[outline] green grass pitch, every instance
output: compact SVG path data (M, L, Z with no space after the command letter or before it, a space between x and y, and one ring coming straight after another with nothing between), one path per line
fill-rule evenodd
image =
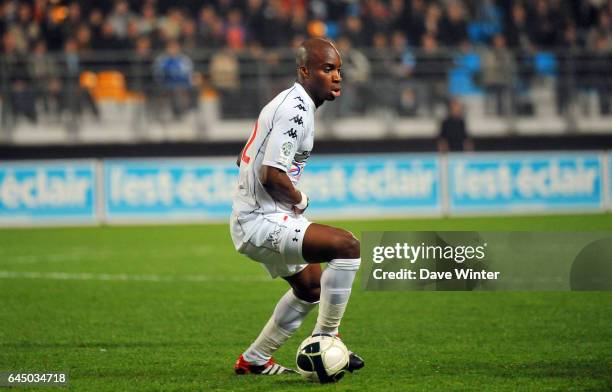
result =
M237 254L232 248L227 225L199 225L16 229L0 229L0 372L64 371L70 375L69 391L145 391L228 390L245 391L318 390L437 391L612 391L612 292L551 292L547 293L473 292L365 292L356 284L341 330L346 344L366 359L366 366L359 374L349 375L336 385L315 385L293 376L268 377L234 376L231 365L262 327L287 285L281 280L271 281L261 266ZM358 233L369 230L612 230L612 216L606 215L434 219L327 222ZM297 344L310 333L316 316L313 312L296 335L275 356L281 363L293 366Z

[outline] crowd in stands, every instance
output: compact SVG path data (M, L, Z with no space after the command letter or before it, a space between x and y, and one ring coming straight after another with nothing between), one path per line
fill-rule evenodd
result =
M464 85L455 92L444 76L451 71L447 49L465 54L466 69L471 69L469 52L478 50L478 73L467 77L492 98L493 111L501 115L517 108L517 102L508 91L521 83L508 77L513 74L524 75L524 62L516 54L552 53L553 71L559 81L556 86L559 111L564 111L568 104L569 74L585 76L578 83L598 91L602 114L610 113L612 26L612 0L361 0L222 0L202 2L185 0L124 0L91 2L35 0L0 0L0 18L2 89L3 111L10 110L35 122L37 115L31 104L35 97L43 100L46 108L52 100L59 109L80 112L87 108L97 117L97 106L81 76L84 71L95 71L100 53L117 53L114 66L128 76L129 88L149 95L151 86L156 85L169 96L175 117L197 105L198 91L205 85L220 91L230 115L238 97L247 98L258 91L252 86L244 83L243 56L267 61L266 73L291 74L293 63L276 54L279 48L293 48L307 36L327 36L336 40L345 60L344 72L350 83L349 93L342 107L348 111L359 111L360 96L374 96L381 105L395 105L408 116L419 110L431 113L436 103L472 87ZM392 75L376 84L398 92L392 95L369 90L368 83L379 75ZM588 66L581 67L578 53L587 53ZM461 75L455 74L455 86L461 86ZM197 52L209 51L210 56L198 57ZM540 57L545 73L547 56ZM68 90L75 99L64 98Z

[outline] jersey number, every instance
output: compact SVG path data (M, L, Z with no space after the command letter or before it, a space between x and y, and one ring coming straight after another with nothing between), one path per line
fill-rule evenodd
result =
M247 164L249 163L251 158L247 155L247 152L254 140L255 139L258 127L258 121L257 121L253 130L252 134L243 150L241 158L241 160Z

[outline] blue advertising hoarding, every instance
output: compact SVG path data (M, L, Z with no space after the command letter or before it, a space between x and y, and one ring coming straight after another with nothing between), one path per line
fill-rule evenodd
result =
M540 153L504 153L450 154L446 159L434 154L407 154L315 156L309 159L299 186L311 199L308 215L314 218L335 217L441 215L445 213L452 215L487 213L540 213L598 211L612 207L612 154L599 152L544 152ZM0 163L0 226L19 225L116 222L225 221L229 216L238 173L233 157L212 159L122 159L101 161L33 161Z
M231 212L231 201L238 173L238 169L232 159L172 159L138 160L108 160L104 162L104 187L105 191L104 214L107 221L120 220L174 219L181 220L228 219Z
M395 215L403 213L411 213L430 215L441 213L441 184L440 161L436 154L389 154L380 155L315 156L310 159L305 169L306 173L301 180L300 187L311 198L311 214L320 216L333 215L360 216L369 215Z
M105 206L104 216L108 221L119 220L161 219L166 218L181 220L213 219L218 220L228 219L231 212L232 195L237 181L238 170L233 159L168 159L164 160L109 160L104 162ZM395 214L408 211L417 211L422 214L433 214L441 212L439 160L433 155L412 156L400 155L384 156L342 156L311 158L305 170L307 174L301 179L300 188L313 200L308 213L319 216L344 215Z
M96 223L96 165L94 161L29 161L27 162L10 162L0 163L0 225L7 224L67 223Z
M451 155L448 162L449 192L450 213L476 213L481 212L494 213L535 211L539 212L600 210L604 204L604 194L603 157L601 153L507 153L495 154Z

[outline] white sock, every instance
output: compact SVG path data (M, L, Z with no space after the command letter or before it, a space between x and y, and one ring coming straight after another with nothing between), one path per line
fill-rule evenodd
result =
M297 330L306 316L317 303L310 303L302 300L296 297L292 289L289 289L278 302L272 315L257 338L253 343L243 354L244 359L255 364L260 365L265 364L279 347L290 338L294 331Z
M313 333L322 333L337 334L339 325L345 311L350 295L352 286L355 276L360 264L360 259L335 259L328 263L328 267L323 271L321 279L321 292L319 310L317 321Z

